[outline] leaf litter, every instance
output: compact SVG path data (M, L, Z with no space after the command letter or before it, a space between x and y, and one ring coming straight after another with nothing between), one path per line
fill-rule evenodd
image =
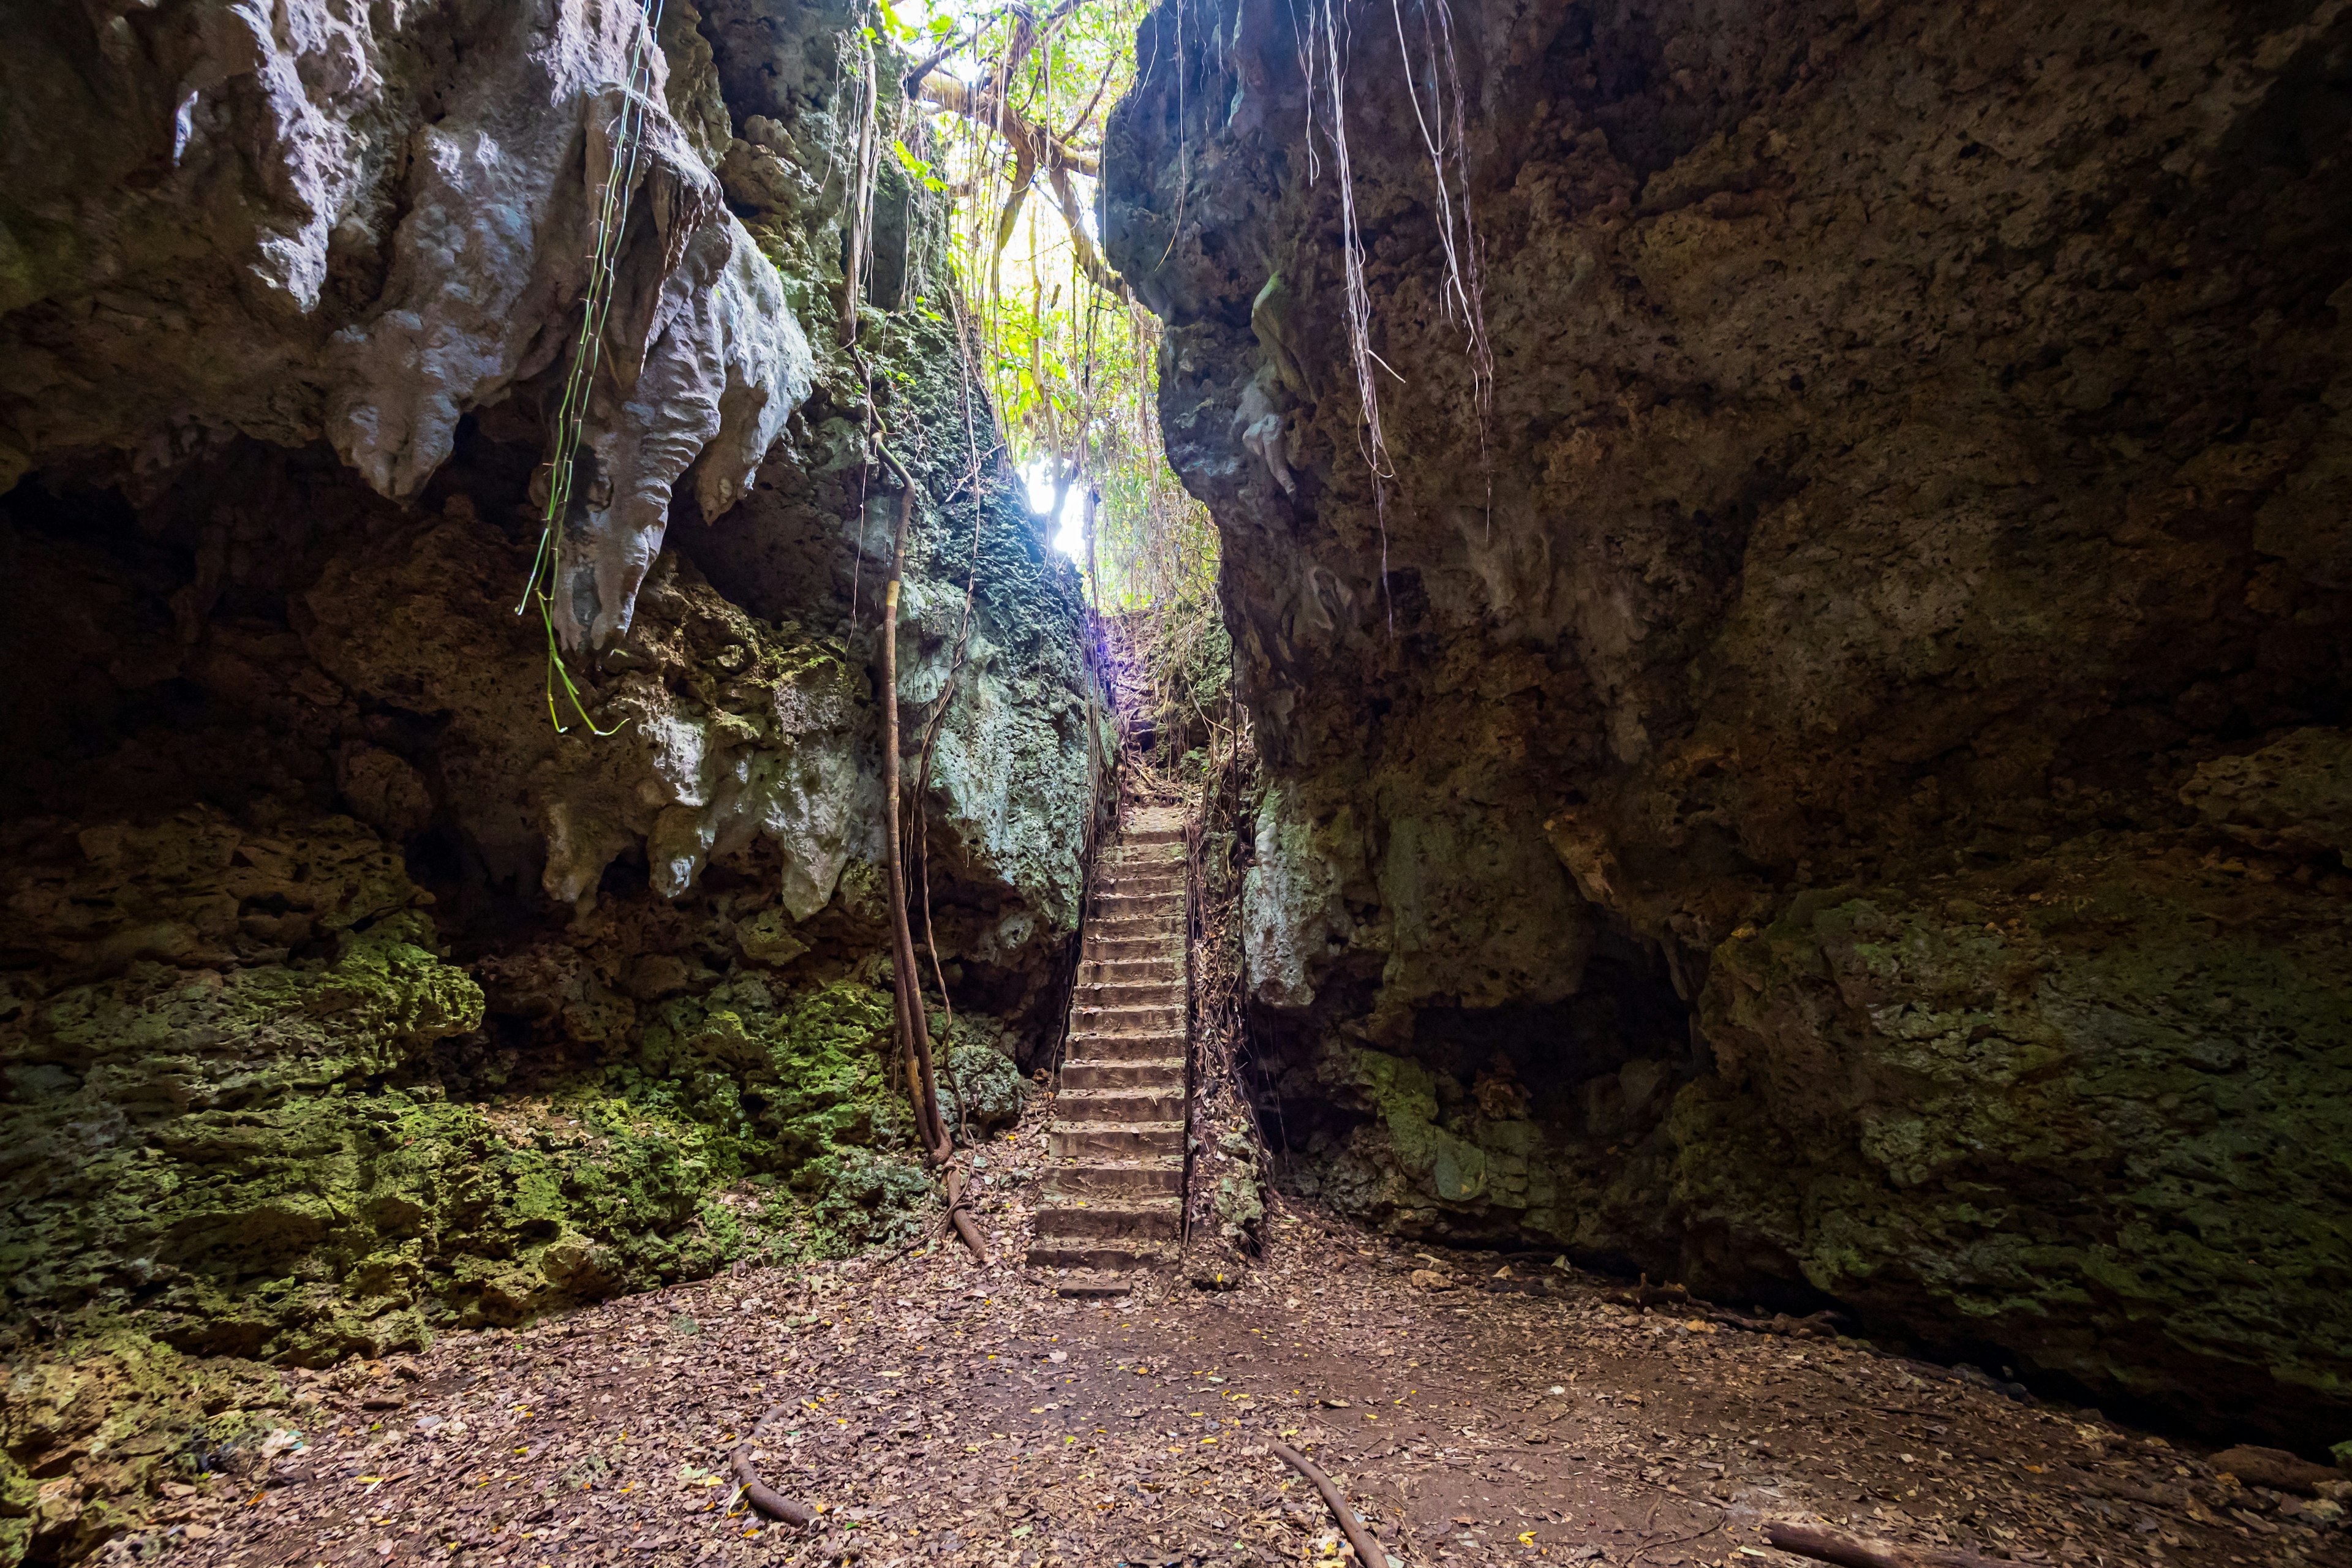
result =
M1262 1256L1234 1290L1197 1291L1174 1276L1139 1275L1123 1299L1062 1299L1053 1271L1022 1268L1050 1106L1039 1104L1013 1136L991 1142L977 1213L998 1264L983 1269L940 1227L918 1249L801 1268L751 1268L609 1302L523 1330L450 1333L417 1357L352 1364L318 1381L317 1423L302 1447L257 1458L263 1473L208 1479L157 1535L118 1542L115 1553L231 1568L398 1563L1087 1565L1337 1563L1357 1560L1316 1490L1269 1450L1287 1442L1330 1475L1394 1563L1797 1564L1762 1542L1769 1521L1814 1521L1918 1548L1965 1547L2026 1564L2347 1563L2336 1501L2243 1486L2180 1448L1970 1374L1885 1353L1809 1325L1764 1332L1559 1268L1483 1253L1437 1256L1277 1199ZM768 1485L818 1512L804 1531L747 1509L730 1460L745 1445Z

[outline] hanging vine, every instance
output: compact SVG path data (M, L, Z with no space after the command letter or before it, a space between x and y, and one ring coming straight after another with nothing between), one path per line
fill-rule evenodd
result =
M553 451L538 476L538 488L543 487L542 528L516 615L520 616L536 606L541 618L546 647L546 698L551 722L558 733L569 732L558 705L558 689L581 722L600 738L614 733L622 726L599 727L588 713L583 698L561 652L549 589L555 581L588 408L601 364L603 342L614 296L618 256L626 235L645 142L646 121L653 89L653 54L662 10L661 0L655 0L630 47L629 79L609 130L605 176L596 195L589 277L579 328L555 419Z

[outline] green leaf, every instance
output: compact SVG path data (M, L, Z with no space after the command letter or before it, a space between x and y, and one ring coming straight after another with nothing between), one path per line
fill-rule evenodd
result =
M913 153L901 140L894 138L891 144L892 151L901 167L909 174L918 178L929 178L930 172L930 163Z

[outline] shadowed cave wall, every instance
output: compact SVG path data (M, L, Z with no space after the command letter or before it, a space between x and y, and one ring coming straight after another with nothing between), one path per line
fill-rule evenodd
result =
M1415 1235L1561 1247L1736 1300L1836 1300L1872 1331L2016 1365L2173 1418L2321 1445L2344 1436L2351 1350L2346 1089L2352 1087L2352 733L2347 733L2352 379L2352 26L2329 6L1623 3L1452 5L1465 137L1444 154L1492 354L1491 408L1447 271L1425 126L1448 127L1439 18L1410 5L1347 32L1345 128L1391 479L1374 485L1346 321L1341 177L1327 62L1309 113L1300 9L1247 0L1230 9L1162 5L1138 35L1144 78L1113 121L1105 204L1111 253L1165 325L1160 410L1172 462L1216 516L1237 671L1269 767L1244 898L1255 1064L1303 1181L1347 1210Z
M643 581L600 576L582 613L632 621L571 658L598 738L549 689L546 628L517 609L539 537L541 465L579 324L590 192L642 11L635 6L240 7L200 2L159 9L16 7L0 79L0 1339L20 1375L0 1410L0 1549L74 1558L117 1532L187 1430L283 1399L243 1357L315 1366L758 1258L833 1254L909 1233L933 1200L891 1072L875 635L897 492L869 468L868 429L887 423L920 480L900 638L908 769L940 706L922 806L940 968L956 1008L944 1079L976 1127L1011 1118L1060 1012L1093 790L1077 588L997 457L940 299L934 223L889 169L860 340L876 387L833 340L841 284L839 9L755 0L668 1L605 371L591 405L567 559L607 567L604 540L645 546Z

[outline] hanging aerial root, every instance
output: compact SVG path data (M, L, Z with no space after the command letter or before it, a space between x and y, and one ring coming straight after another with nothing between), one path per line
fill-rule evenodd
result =
M764 1514L796 1527L806 1527L816 1519L816 1510L778 1493L761 1479L751 1458L753 1447L777 1420L791 1414L791 1405L780 1405L770 1409L730 1455L730 1468L740 1486L745 1500Z

